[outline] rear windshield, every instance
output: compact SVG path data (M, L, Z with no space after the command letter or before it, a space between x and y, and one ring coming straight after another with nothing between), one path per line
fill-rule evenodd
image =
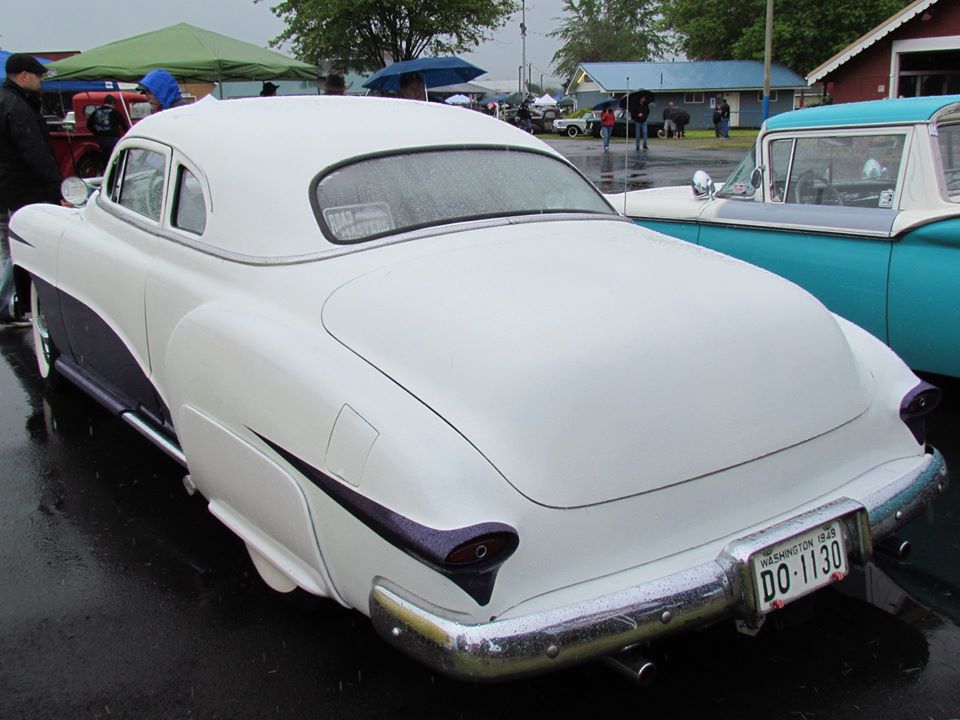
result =
M615 213L597 190L575 170L559 159L534 152L498 148L433 150L367 158L336 168L317 180L314 192L314 208L324 234L336 243L356 243L413 229L473 219L553 213L581 212L611 215Z

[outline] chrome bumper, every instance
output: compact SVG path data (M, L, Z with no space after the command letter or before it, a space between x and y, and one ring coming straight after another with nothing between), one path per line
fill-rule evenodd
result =
M924 467L871 494L863 504L845 497L728 544L715 560L660 579L578 603L530 615L478 624L464 624L421 607L384 584L375 584L370 595L370 617L378 632L390 643L437 671L467 680L501 679L546 671L619 651L632 645L734 615L758 627L763 618L757 610L749 562L751 555L770 545L835 519L843 523L849 558L860 563L871 557L874 543L917 514L929 500L945 488L949 477L942 455L933 448Z

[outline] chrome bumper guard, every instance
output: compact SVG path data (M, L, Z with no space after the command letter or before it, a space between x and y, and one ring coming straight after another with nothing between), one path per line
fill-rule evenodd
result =
M849 559L862 563L872 555L873 544L919 513L928 502L946 487L949 475L941 453L933 448L924 466L870 495L863 504L844 497L759 532L730 542L715 560L674 574L579 603L529 615L477 624L464 624L422 607L384 583L375 584L370 595L370 617L378 632L391 644L439 672L468 680L495 680L543 672L620 651L636 644L732 616L758 627L763 618L756 608L749 558L764 548L831 521L842 521Z

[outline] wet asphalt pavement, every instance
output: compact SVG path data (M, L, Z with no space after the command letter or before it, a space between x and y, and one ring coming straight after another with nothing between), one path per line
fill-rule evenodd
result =
M0 328L0 718L309 718L386 717L505 718L525 715L658 718L839 719L960 718L960 482L954 482L934 512L913 522L904 534L915 548L907 563L886 561L843 583L844 592L828 591L779 612L755 638L740 636L727 624L660 643L649 654L660 668L660 680L650 689L637 688L598 662L522 681L480 686L447 680L395 651L378 638L364 615L300 593L281 595L266 588L254 571L241 542L207 512L201 496L185 494L180 467L73 387L45 388L36 374L30 329ZM736 164L743 151L716 151L730 156L655 157L666 149L653 144L629 183L684 184L698 166L720 179ZM960 469L960 381L930 377L944 389L946 398L931 420L930 439ZM589 177L606 171L599 141L556 141Z
M699 169L707 170L715 181L725 180L747 152L743 141L685 139L681 140L650 138L648 151L635 151L633 140L625 142L623 138L613 138L609 152L603 152L600 138L580 137L573 139L547 135L542 137L580 169L601 191L609 193L666 186L689 185L694 172Z

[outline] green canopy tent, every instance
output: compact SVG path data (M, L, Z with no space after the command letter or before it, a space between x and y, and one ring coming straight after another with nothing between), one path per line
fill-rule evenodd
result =
M213 82L222 83L226 81L288 79L314 80L320 71L317 67L243 41L184 23L175 25L110 43L47 65L57 79L106 79L135 82L154 69L164 68L181 82Z

